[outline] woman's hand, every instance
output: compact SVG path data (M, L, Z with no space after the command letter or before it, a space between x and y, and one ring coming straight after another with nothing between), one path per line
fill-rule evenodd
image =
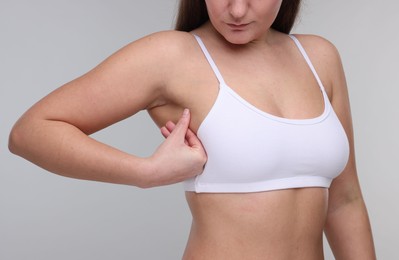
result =
M179 182L195 176L203 172L202 171L207 159L206 153L200 141L195 134L189 129L190 117L190 113L188 109L185 109L182 116L177 124L168 121L165 126L161 128L161 132L166 139L158 148L154 154L149 158L151 166L151 173L147 180L146 187L160 186Z

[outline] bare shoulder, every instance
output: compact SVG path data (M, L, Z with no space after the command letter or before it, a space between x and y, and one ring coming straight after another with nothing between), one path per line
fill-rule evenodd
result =
M115 68L124 69L137 72L139 73L146 72L150 73L153 80L160 79L165 83L165 75L169 75L169 73L184 55L192 45L193 38L191 34L184 32L169 30L171 31L162 31L150 34L133 41L114 53L100 66L112 64ZM155 84L160 86L163 84Z
M334 44L330 41L320 36L307 34L297 34L296 37L301 43L309 56L325 87L327 92L329 93L330 98L332 98L332 93L334 89L342 85L342 81L344 77L341 59L338 51Z
M307 52L311 55L315 55L315 58L324 58L327 60L335 59L339 58L338 50L337 49L333 43L327 39L317 35L305 34L295 34L295 36L301 43Z
M191 34L187 32L183 32L179 31L170 30L168 31L164 31L153 33L133 42L127 46L127 49L136 49L140 51L144 51L147 56L152 56L168 58L168 57L172 58L176 55L183 55L188 48L190 48L190 44L192 44L193 38Z
M154 33L146 36L129 44L124 48L122 50L122 57L126 59L132 59L136 60L135 64L146 66L152 73L153 77L159 76L158 79L162 80L162 84L158 84L158 86L163 86L167 85L169 79L173 81L176 74L178 74L181 68L188 59L187 58L192 52L196 50L196 44L193 35L187 32L170 30L168 31L163 31Z

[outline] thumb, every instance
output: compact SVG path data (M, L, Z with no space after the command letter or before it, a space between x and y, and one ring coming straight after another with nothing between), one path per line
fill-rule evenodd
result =
M181 137L182 140L184 141L187 131L189 127L190 119L190 112L188 108L184 109L183 113L181 117L177 123L171 134L171 135L175 135Z

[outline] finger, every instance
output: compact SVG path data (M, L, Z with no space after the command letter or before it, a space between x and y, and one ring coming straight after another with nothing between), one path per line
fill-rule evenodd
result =
M174 129L176 125L172 122L170 121L168 121L165 125L165 126L169 132L172 132Z
M176 137L181 137L183 141L184 141L187 130L189 125L190 119L190 113L188 109L184 109L184 111L181 117L177 123L175 127L171 133L171 135L178 136Z
M190 129L188 129L186 133L186 134L185 138L187 142L190 147L195 147L203 149L202 143L201 142L195 133Z
M167 128L168 127L163 126L163 128L162 126L160 130L162 134L166 139L171 133Z
M175 129L176 125L173 122L169 121L165 124L166 131L170 132L169 133L168 136L169 136L171 132ZM187 145L189 145L187 141L185 139L184 142ZM166 135L165 137L167 137Z
M175 128L177 126L172 122L168 122L166 126L171 133ZM187 140L185 139L184 138L184 142L188 147L189 145L189 144ZM189 128L188 129L189 131Z
M169 135L167 136L169 136L171 132L175 129L175 125L176 126L173 122L169 121L170 122L167 122L165 126L167 131L169 132ZM184 142L186 145L189 145L187 141L185 139Z

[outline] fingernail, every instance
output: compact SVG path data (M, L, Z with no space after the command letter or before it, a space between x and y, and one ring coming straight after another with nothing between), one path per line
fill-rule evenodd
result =
M185 110L184 108L183 115L183 116L187 116L189 114L189 110L187 107Z

